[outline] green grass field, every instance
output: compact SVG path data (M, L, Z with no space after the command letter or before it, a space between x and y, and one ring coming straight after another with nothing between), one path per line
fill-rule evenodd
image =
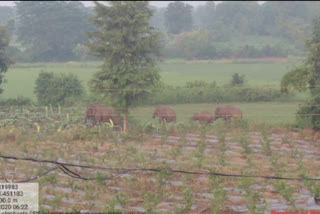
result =
M216 63L212 62L208 63L191 63L181 60L169 60L159 64L158 66L161 73L162 80L167 84L181 86L189 81L196 80L204 80L210 82L215 81L219 85L228 83L234 73L244 74L248 85L254 85L271 87L270 86L278 88L282 76L287 72L291 65L284 63ZM70 73L76 74L83 83L85 87L87 87L87 83L91 78L94 72L99 71L100 62L88 62L84 63L78 62L70 62L68 63L44 63L22 64L17 64L10 68L8 72L5 74L8 82L4 85L4 92L2 95L3 98L13 98L19 95L35 99L35 96L33 92L35 85L35 81L40 71L46 71Z
M250 64L236 63L209 63L205 64L203 63L199 64L195 63L194 64L180 63L164 63L160 65L163 81L168 84L175 85L183 85L185 82L194 80L215 81L219 85L227 83L230 81L232 75L235 73L244 74L248 85L271 86L278 87L281 79L284 74L288 72L287 64L273 63L254 63Z
M192 63L181 60L167 60L158 65L161 72L162 81L169 85L183 86L187 81L198 80L204 80L210 82L215 81L219 86L228 83L234 73L245 74L246 84L258 86L262 87L266 86L278 88L282 77L292 67L291 63L221 63L214 62L204 63ZM76 74L87 88L87 83L95 72L99 70L100 62L69 62L67 63L44 63L22 64L17 64L10 68L6 75L8 81L4 86L4 93L0 96L3 98L14 98L20 95L37 100L33 92L36 78L41 71L47 71L71 73ZM298 109L299 102L293 101L291 102L244 103L228 103L228 104L240 107L250 122L265 122L271 124L282 124L294 122L296 110ZM169 105L177 111L179 121L187 121L192 117L193 113L201 111L208 111L213 113L217 104L182 104L180 105ZM152 120L152 114L154 107L139 107L131 111L132 116L139 120L144 122Z
M275 126L278 125L280 126L288 124L292 124L295 120L295 114L299 107L299 103L295 102L290 103L272 102L260 102L258 103L220 103L219 106L226 105L231 105L239 107L243 112L245 120L246 119L251 123L264 123ZM177 112L177 121L188 122L195 112L206 111L211 112L214 116L214 111L218 104L178 104L169 106ZM132 110L130 113L134 118L144 123L150 121L157 123L159 119L152 119L152 115L155 107L139 107Z

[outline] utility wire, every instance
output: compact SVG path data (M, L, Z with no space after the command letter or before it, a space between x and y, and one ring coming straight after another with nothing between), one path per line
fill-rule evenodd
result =
M49 163L53 164L58 165L61 170L70 177L75 178L86 180L93 180L93 179L97 180L98 178L88 178L82 177L66 168L66 166L93 169L99 170L118 171L124 171L120 174L125 174L131 172L137 171L152 172L161 172L165 169L153 168L120 168L102 167L86 165L73 164L67 163L58 162L58 161L43 160L31 158L21 158L17 157L0 155L0 158L34 162L41 163ZM193 171L166 169L166 172L186 174L197 175L209 175L225 177L237 177L242 178L240 177L253 178L259 178L277 180L292 180L303 181L305 180L320 181L320 178L305 178L307 177L302 178L286 177L273 176L253 175L230 174L225 173L213 172ZM101 179L112 179L110 178L99 178ZM72 175L68 174L71 172Z

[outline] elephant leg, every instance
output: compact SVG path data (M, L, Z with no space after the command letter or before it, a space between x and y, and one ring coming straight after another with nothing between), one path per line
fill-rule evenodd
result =
M100 115L95 115L94 120L95 118L94 125L98 125L96 124L100 123Z

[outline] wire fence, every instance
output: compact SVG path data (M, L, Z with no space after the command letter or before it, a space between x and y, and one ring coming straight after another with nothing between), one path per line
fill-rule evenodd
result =
M113 88L95 89L95 91L133 91L144 90L142 91L150 90L154 91L169 90L175 90L179 89L190 90L204 90L225 89L273 89L279 90L281 89L279 85L273 85L267 86L269 85L263 86L259 85L243 86L235 86L227 85L211 87L201 86L188 87L182 86L174 86L170 85L170 86L162 88ZM61 91L59 90L67 91L80 91L83 89L75 88L60 88L58 87L54 88L55 87L49 89L52 90ZM296 89L307 89L320 88L320 85L316 85L312 86L295 86ZM45 89L42 89L44 90L38 90L45 92L49 90ZM209 82L206 83L210 84Z
M187 109L198 110L200 110L206 107L210 106L213 108L232 105L234 107L238 107L245 106L251 109L262 109L266 107L264 106L260 106L258 105L263 105L268 104L268 107L272 107L279 108L279 106L288 107L282 105L295 105L298 107L303 106L320 107L320 105L312 105L287 102L275 104L267 102L246 102L248 103L234 102L227 103L221 102L216 102L214 103L200 103L168 104L152 105L148 106L144 105L144 106L131 107L129 108L111 107L115 110L124 110L131 109L129 110L140 108L151 108L164 107L179 108L180 105L188 105ZM72 109L72 110L79 109L85 109L90 106L101 105L99 106L104 106L106 107L108 105L93 104L89 104L91 105L85 105L70 107L71 106L62 107L64 106L57 107L59 106L49 106L51 105L45 106L26 105L24 106L14 105L0 106L0 110L12 109L23 110L41 109L50 111L53 110L59 111ZM197 105L196 107L191 105Z
M44 113L46 112L40 113L34 113L18 112L13 113L16 115L21 115L26 116L24 115L31 116L42 116L44 115L49 117L50 116L78 116L83 115L84 118L85 116L85 112L82 113L84 114L74 113ZM243 114L242 118L249 117L265 116L274 117L283 117L294 116L290 113L286 114L265 114L257 113L255 114ZM144 113L138 114L133 113L129 114L129 116L138 117L145 117L152 116L153 111L148 113ZM88 115L88 117L101 116L117 116L117 114L105 113L106 114L102 113L103 114L97 113L99 114L92 114ZM301 113L297 113L293 115L306 116L320 116L320 114L310 114L304 113L306 114ZM195 116L195 114L194 114L177 113L176 116L191 117ZM219 116L231 117L238 116L240 115L238 114L219 114ZM159 114L155 117L173 116L175 115L162 114ZM207 117L205 116L199 116L202 117ZM7 117L6 115L6 119L8 119ZM0 116L1 118L1 113Z
M275 176L253 175L231 174L226 173L212 172L206 170L196 171L180 170L174 169L146 168L113 168L109 167L95 166L75 164L66 163L57 161L36 159L32 158L23 158L19 157L11 156L0 155L0 158L10 160L8 159L19 161L24 161L31 162L52 164L56 165L56 167L48 170L40 175L27 180L17 181L14 182L21 183L27 182L38 179L42 177L55 170L60 169L62 172L70 177L83 180L109 180L119 176L123 174L127 174L131 172L138 172L136 171L145 172L158 172L156 173L164 172L177 173L181 174L202 175L207 175L224 177L249 178L258 178L276 180L287 180L306 181L304 180L313 181L320 181L320 178L296 177L285 177ZM121 171L117 176L97 178L91 177L84 177L79 174L74 172L66 167L77 167L89 169L109 171ZM2 179L9 180L3 176Z

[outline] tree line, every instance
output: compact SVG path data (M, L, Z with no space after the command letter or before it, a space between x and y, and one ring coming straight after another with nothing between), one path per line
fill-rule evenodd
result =
M124 116L124 132L128 132L129 109L138 105L144 100L154 93L154 89L161 87L159 71L154 65L162 58L161 49L161 33L151 26L150 21L153 13L147 2L121 2L109 2L110 6L95 2L94 13L89 19L96 29L87 34L88 41L84 47L88 49L91 55L97 57L103 61L100 71L94 74L93 78L89 81L90 90L101 101L108 101L110 105L117 108ZM311 21L312 33L306 41L307 56L302 64L296 67L283 77L281 84L282 92L288 93L291 88L301 91L309 91L311 95L310 101L299 110L300 114L310 115L306 118L297 118L300 125L320 129L319 109L320 97L319 85L320 81L320 38L320 17ZM41 102L50 104L46 96L41 96L51 91L50 86L62 88L61 92L54 95L55 105L62 101L67 102L66 98L71 85L80 89L69 97L80 96L84 93L79 83L74 76L55 76L51 74L42 73L37 80L35 92ZM31 30L35 30L41 35L46 35L50 38L56 38L55 31L59 31L63 27L52 24L51 19L48 20L46 31L38 27L42 21L34 22L34 13L30 13L36 8L48 6L49 2L34 3L20 2L17 6L23 5L25 10L29 12L24 21L20 20L19 26L24 22L31 24ZM0 74L6 72L13 61L6 53L10 39L10 33L7 29L9 21L6 27L0 25ZM53 50L66 51L65 47L59 46L50 40L45 43L40 42L41 36L33 38L29 35L19 35L21 28L17 28L18 39L25 39L25 48L34 48L39 44L47 47L47 51L51 51L51 57L58 61ZM78 12L84 8L77 3L58 2L54 6L52 5L46 10L41 10L42 13L50 14L56 7L62 9L61 4L67 4ZM65 21L71 29L62 29L65 34L61 35L60 39L70 36L67 32L72 31L72 26L78 26L77 19L72 22ZM196 86L216 88L214 83L210 84L196 82L186 84L190 89ZM243 85L242 77L234 75L232 85ZM67 19L62 13L59 17L53 17L53 19ZM198 90L196 96L203 96L203 90ZM180 36L181 32L174 31L170 33ZM75 38L67 38L71 41L80 42ZM186 32L191 30L187 27L182 27ZM3 75L0 75L0 85L3 81ZM240 90L241 93L248 94L247 90ZM26 31L30 29L23 26ZM252 97L252 91L248 93ZM191 10L187 5L186 9ZM44 57L47 52L43 52ZM54 47L58 49L49 49ZM169 6L177 2L169 4Z
M263 57L285 57L289 55L304 55L304 41L311 33L312 29L311 24L312 20L320 11L320 3L299 1L289 2L275 2L271 1L260 4L256 2L224 2L217 4L213 2L208 2L195 8L188 4L177 1L170 3L167 7L159 8L148 5L153 12L150 22L153 27L164 35L163 46L164 57L169 58L202 59L210 59L236 57L258 58ZM16 7L0 7L0 22L5 25L12 39L7 53L22 62L55 62L77 60L93 60L97 58L88 55L88 50L84 44L89 42L86 34L95 30L95 26L87 20L93 15L93 7L86 7L80 2L65 2L61 1L45 2L20 2L16 3Z

